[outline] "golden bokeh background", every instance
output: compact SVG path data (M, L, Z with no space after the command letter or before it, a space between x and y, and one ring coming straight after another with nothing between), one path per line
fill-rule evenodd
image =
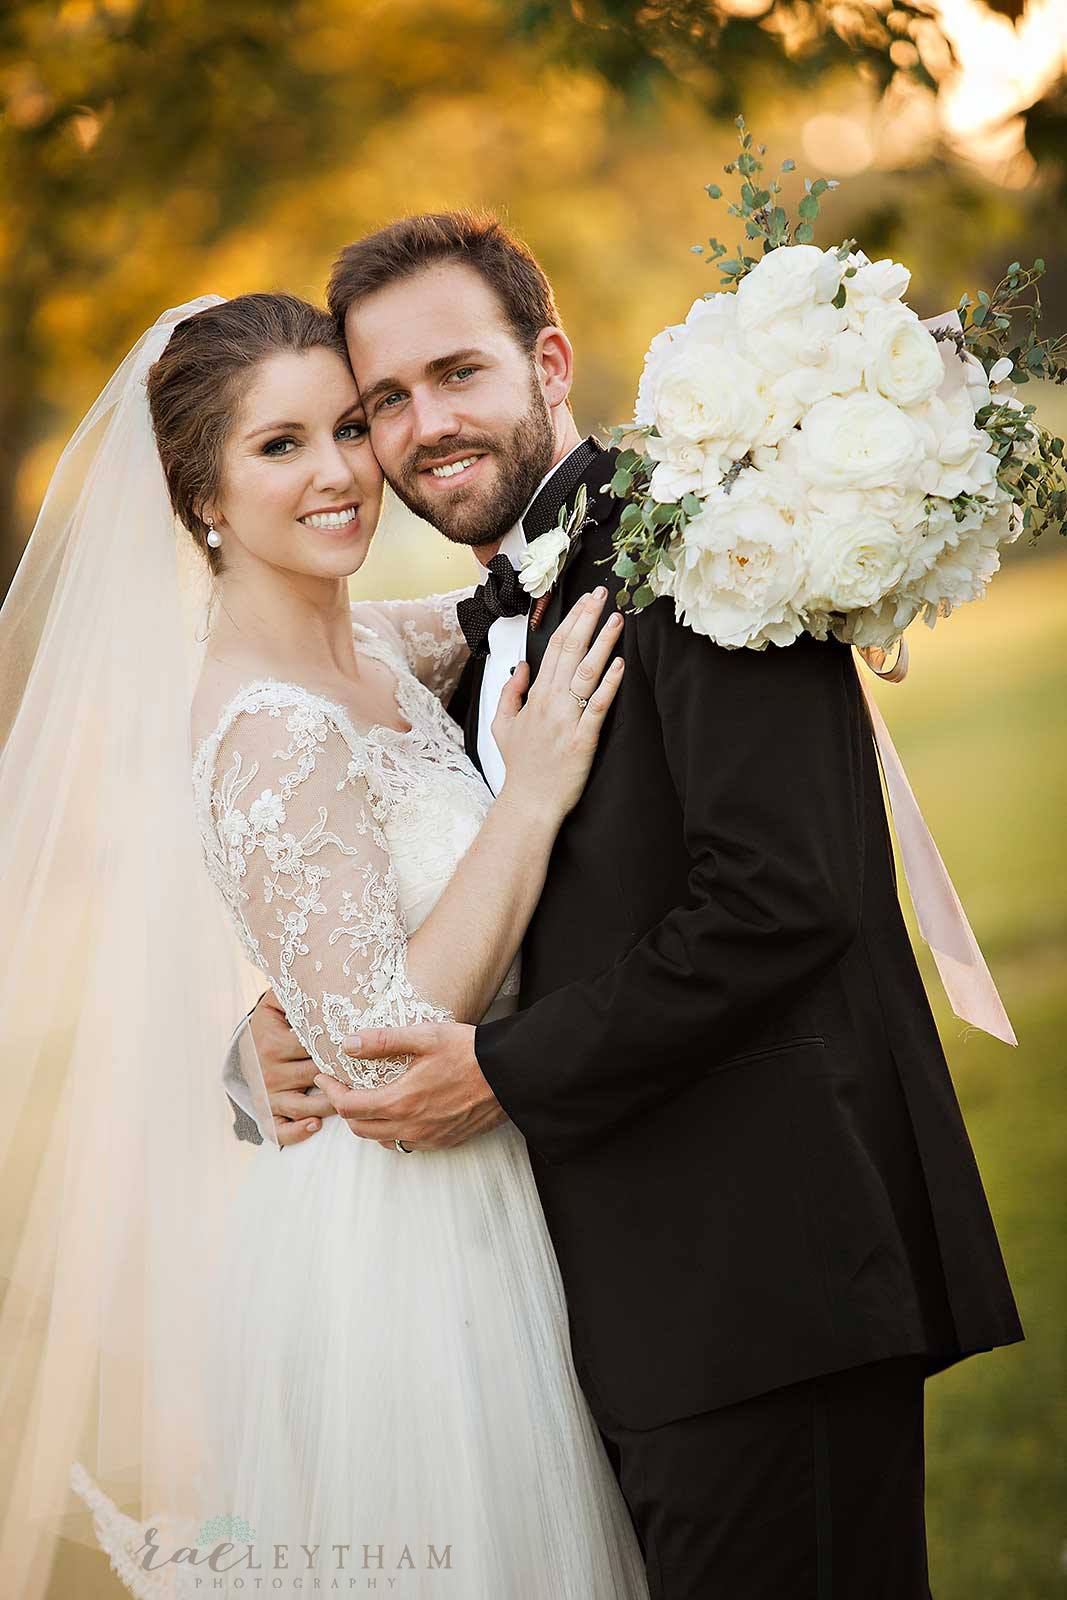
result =
M817 223L817 243L853 236L873 259L889 253L912 267L911 305L927 316L996 281L1009 261L1045 258L1045 330L1067 325L1067 0L942 0L940 5L792 0L284 0L7 0L0 26L0 587L10 580L62 442L126 350L163 308L197 295L282 287L317 298L340 245L402 212L458 206L495 208L529 241L550 274L578 356L575 407L581 427L595 431L627 417L647 339L716 282L691 248L715 232L732 241L729 219L701 193L735 152L734 114L743 109L774 170L789 155L802 176L840 178ZM1055 534L1012 548L988 598L914 640L914 669L905 686L877 691L916 789L1021 1038L1017 1053L961 1029L937 999L938 1014L1029 1335L1025 1346L978 1358L930 1384L929 1505L933 1589L939 1600L1044 1600L1061 1591L1065 1563L1063 1337L1067 1305L1057 1224L1063 1213L1067 927L1067 762L1063 726L1067 545ZM391 503L354 589L361 594L414 594L466 582L468 558ZM65 1543L52 1581L51 1600L104 1600L122 1592L102 1557ZM1067 433L1067 390L1029 387L1051 428Z

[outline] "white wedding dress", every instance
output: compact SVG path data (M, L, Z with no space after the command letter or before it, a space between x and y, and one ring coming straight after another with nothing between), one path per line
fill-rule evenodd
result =
M314 1138L281 1152L266 1144L255 1155L233 1219L216 1367L207 1375L218 1432L205 1442L203 1516L227 1537L253 1541L260 1573L243 1564L223 1574L169 1565L152 1574L130 1559L145 1537L85 1476L75 1484L93 1509L98 1535L128 1589L139 1595L251 1593L259 1576L264 1593L363 1591L374 1576L378 1592L475 1600L640 1600L648 1591L629 1516L571 1366L563 1291L521 1134L508 1122L456 1149L406 1155L355 1136L340 1118L328 1118ZM209 872L225 899L249 956L268 977L295 1030L320 1067L373 1084L399 1075L400 1065L351 1062L339 1043L362 1025L416 1022L448 1015L407 978L406 941L434 905L492 802L440 700L463 660L453 595L425 601L353 607L356 648L394 673L396 709L411 731L355 727L343 710L294 683L251 682L230 699L195 756L194 791ZM514 1008L518 976L513 970L492 1012ZM273 1546L288 1546L279 1569Z

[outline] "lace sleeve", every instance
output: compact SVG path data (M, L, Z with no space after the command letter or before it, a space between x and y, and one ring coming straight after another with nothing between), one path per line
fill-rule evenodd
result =
M222 732L208 782L210 811L209 868L228 904L250 957L268 977L292 1027L317 1065L336 1077L371 1085L392 1080L404 1069L399 1062L354 1062L339 1050L342 1039L361 1028L447 1019L450 1014L416 991L406 972L407 936L383 824L386 804L368 788L368 769L355 736L346 736L323 703L274 684L253 692Z
M470 653L455 614L458 602L473 593L473 585L450 593L410 600L362 602L352 605L353 619L379 632L388 630L399 643L408 668L445 704L450 698Z

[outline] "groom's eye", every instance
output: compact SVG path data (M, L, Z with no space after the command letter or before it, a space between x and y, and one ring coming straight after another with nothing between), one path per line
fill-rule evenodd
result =
M477 369L472 366L466 366L455 370L451 375L453 377L461 379L461 380L473 375Z
M403 401L404 396L402 391L394 391L382 397L378 402L375 408L376 412L388 408L393 408L393 402Z

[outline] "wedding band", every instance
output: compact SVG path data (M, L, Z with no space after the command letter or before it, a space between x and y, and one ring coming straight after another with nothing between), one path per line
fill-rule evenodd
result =
M575 701L584 709L588 706L589 702L588 699L584 698L575 692L573 688L569 688L568 692Z
M415 1147L410 1147L404 1144L402 1140L396 1138L394 1141L395 1148L400 1152L406 1154L413 1153Z

